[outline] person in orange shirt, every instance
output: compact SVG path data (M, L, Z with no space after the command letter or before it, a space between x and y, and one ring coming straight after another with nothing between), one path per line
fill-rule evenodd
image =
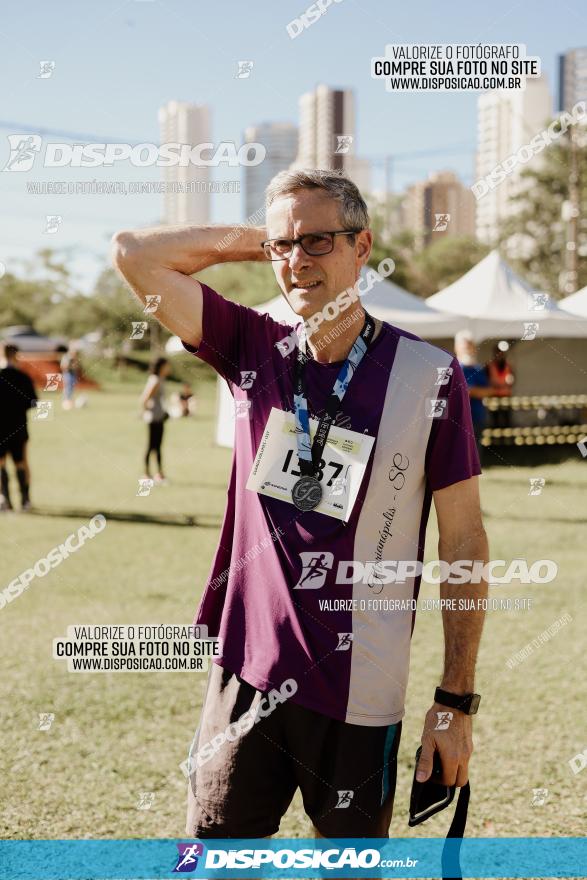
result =
M509 344L505 341L501 341L495 345L492 359L487 365L487 372L490 386L493 390L492 396L501 397L511 397L515 378L513 371L506 357L506 353L509 349ZM501 408L493 411L493 427L499 428L511 426L511 408Z

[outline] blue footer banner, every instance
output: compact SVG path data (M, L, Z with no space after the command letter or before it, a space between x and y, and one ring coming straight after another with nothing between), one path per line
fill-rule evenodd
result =
M268 839L180 840L173 839L0 841L0 880L146 880L184 875L196 878L316 878L320 877L379 878L443 878L452 855L464 878L544 878L548 877L587 878L587 838L519 838L431 839L427 838L357 839Z

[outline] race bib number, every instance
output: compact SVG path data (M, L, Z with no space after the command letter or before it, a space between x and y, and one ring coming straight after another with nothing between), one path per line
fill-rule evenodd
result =
M321 483L323 494L320 504L315 508L316 512L348 522L364 476L375 438L335 426L331 426L325 448L315 476ZM298 466L298 461L294 414L274 407L271 411L245 488L292 504L292 490L301 473ZM310 433L312 440L318 427L318 421L310 418Z

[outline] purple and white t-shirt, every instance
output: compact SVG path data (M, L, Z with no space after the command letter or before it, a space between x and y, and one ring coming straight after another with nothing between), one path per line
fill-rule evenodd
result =
M261 691L280 686L285 679L295 678L298 688L292 700L317 712L349 723L374 726L392 724L403 718L410 649L420 578L408 575L403 583L382 583L367 577L341 584L340 563L423 560L426 525L433 491L480 474L466 382L457 360L451 354L385 322L356 372L344 398L335 424L376 438L356 502L347 523L315 511L299 512L293 505L245 488L272 407L293 413L293 379L296 348L275 345L290 336L294 328L224 298L203 283L203 337L199 348L185 347L214 368L227 381L235 402L235 445L226 507L219 544L194 623L208 625L209 635L222 638L222 656L216 661ZM341 363L322 364L310 359L305 372L310 418L321 416ZM309 576L313 581L311 589L299 588ZM398 600L391 611L383 600Z

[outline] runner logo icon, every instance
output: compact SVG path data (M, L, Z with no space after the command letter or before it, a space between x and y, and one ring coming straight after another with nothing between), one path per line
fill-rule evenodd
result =
M299 554L302 564L302 571L299 580L293 589L317 589L323 586L325 582L328 570L333 567L334 555L330 552L315 553L309 552L303 552Z
M196 869L198 862L198 858L203 855L204 845L200 843L177 843L178 853L178 858L177 863L172 872L184 872L191 873Z

